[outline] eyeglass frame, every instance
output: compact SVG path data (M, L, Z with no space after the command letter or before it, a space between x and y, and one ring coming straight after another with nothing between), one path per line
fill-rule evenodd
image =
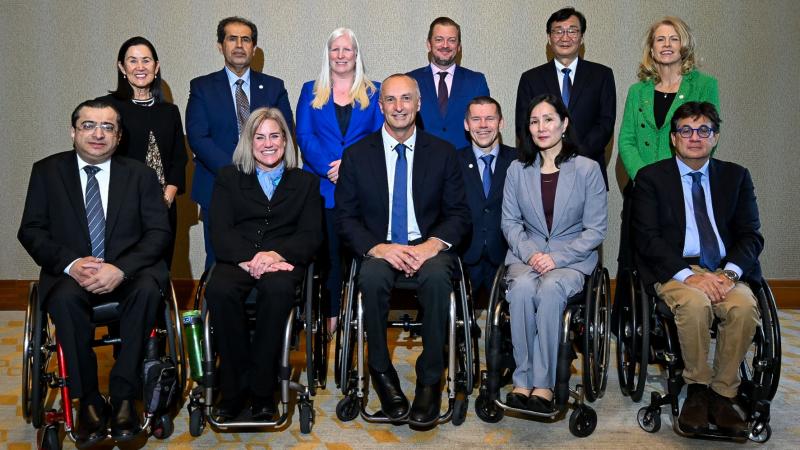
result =
M580 28L574 27L562 28L558 27L560 28L555 28L550 30L548 34L552 37L557 38L565 35L573 39L578 37L581 33Z
M684 139L689 139L696 133L699 138L704 139L708 139L714 136L718 131L716 128L710 127L706 125L702 125L696 128L693 128L688 125L685 125L681 127L674 129L673 133L679 136ZM691 134L685 135L684 133L689 131L691 129ZM703 136L706 132L707 136ZM700 134L702 130L703 134Z
M104 134L112 134L117 132L118 130L116 125L112 123L106 122L97 122L88 120L84 121L77 125L76 129L85 132L93 133L98 127Z

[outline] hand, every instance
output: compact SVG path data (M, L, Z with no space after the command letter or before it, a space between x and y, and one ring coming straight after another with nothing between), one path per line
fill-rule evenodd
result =
M556 268L556 265L552 257L548 254L540 252L536 252L530 259L528 263L533 269L541 274L546 273Z
M412 248L406 245L396 244L391 243L389 244L379 244L373 247L368 253L372 257L384 259L395 269L403 272L408 276L413 275L415 271L412 267L415 257L412 252Z
M285 261L280 261L282 262L277 262L269 266L265 271L266 272L289 271L293 270L295 266Z
M723 301L728 292L732 287L732 283L726 279L728 286L717 274L711 273L692 274L685 279L684 283L690 286L700 290L705 293L713 305Z
M81 284L82 287L89 292L96 294L106 294L111 292L119 286L124 279L124 273L117 267L109 263L90 263L86 265L98 266L96 273Z
M442 241L433 238L429 238L425 242L411 247L412 256L414 258L411 265L414 272L418 271L425 262L436 255L446 247Z
M103 260L92 256L86 256L75 261L73 265L70 267L69 274L79 285L83 286L83 283L96 273Z
M278 262L285 261L280 255L273 251L263 251L257 253L250 261L246 262L249 274L253 277L257 279L265 272L268 267Z
M170 208L174 201L177 193L177 186L171 185L166 185L164 191L164 200L167 208Z
M331 162L328 166L332 168L326 173L328 178L333 184L337 183L339 175L339 167L342 159Z

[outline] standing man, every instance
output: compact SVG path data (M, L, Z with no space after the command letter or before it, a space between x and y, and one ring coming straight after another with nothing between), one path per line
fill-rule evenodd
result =
M500 143L500 129L505 125L500 104L493 98L486 96L480 96L474 98L468 105L464 120L464 128L470 135L472 145L458 150L467 201L470 209L472 222L472 231L463 242L461 254L470 277L473 293L478 292L481 287L491 289L495 273L499 265L503 263L506 255L507 245L500 227L504 187L507 169L516 156L516 150Z
M546 29L549 47L555 57L549 62L529 70L521 75L517 93L515 121L518 139L522 140L530 119L525 116L530 101L539 94L549 93L560 96L568 109L571 120L570 124L576 132L579 142L579 154L597 161L601 168L605 183L608 190L608 177L606 172L605 149L613 135L616 112L616 98L614 77L611 69L603 65L584 60L578 56L586 29L586 20L584 15L570 6L553 13L547 21Z
M651 286L673 312L685 366L682 375L688 386L688 393L678 420L681 430L688 433L703 432L713 422L721 432L743 437L747 435L746 423L732 405L740 383L739 368L760 322L756 299L750 288L740 280L760 281L762 276L758 258L764 246L753 184L748 170L736 164L710 158L711 151L718 141L720 118L713 104L706 102L687 102L676 110L671 121L671 142L676 156L647 166L639 171L635 181L632 222L635 248L644 283ZM710 341L709 329L715 317L719 319L713 367L708 364Z
M449 250L460 242L468 228L469 218L457 156L452 145L417 129L414 119L420 107L419 88L409 75L394 74L382 83L379 104L386 119L381 130L367 136L344 151L335 196L337 208L337 226L344 243L363 259L358 276L358 288L362 295L369 350L368 366L383 412L393 420L407 419L412 425L427 426L435 424L439 416L446 333L455 257ZM417 283L418 299L425 313L421 332L424 348L416 363L417 384L415 397L410 411L388 351L386 333L390 294L397 280L408 277Z
M57 338L63 349L69 373L70 390L80 401L77 447L84 448L100 443L107 437L107 425L111 430L111 435L118 442L133 439L141 429L133 403L142 393L140 370L145 342L154 324L163 292L169 289L168 270L162 257L171 240L171 231L160 185L153 170L135 160L113 155L122 136L119 112L103 99L82 102L74 111L71 119L74 150L55 154L35 163L32 170L18 239L41 269L39 281L39 302L55 324ZM94 336L91 307L99 302L119 302L121 345L109 379L110 406L99 393L96 358L91 346Z
M206 270L212 265L215 259L210 239L208 210L215 177L220 168L232 163L233 152L238 142L241 129L251 111L261 107L277 107L281 111L293 132L294 128L293 115L283 80L252 70L250 66L256 50L258 32L255 24L241 17L229 17L220 21L217 28L217 46L225 61L225 66L222 70L193 79L190 84L190 93L186 114L186 128L188 141L194 155L195 169L191 196L200 206L203 223L206 254Z
M456 149L470 145L461 126L468 102L477 96L489 96L490 92L484 74L456 65L456 59L461 50L461 30L459 24L447 17L439 17L431 23L426 44L431 57L431 64L407 73L417 81L423 99L418 124L426 132L450 142Z

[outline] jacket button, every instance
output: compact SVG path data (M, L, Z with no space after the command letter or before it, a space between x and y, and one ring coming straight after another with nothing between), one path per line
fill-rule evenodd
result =
M258 249L260 246L258 243L255 243L254 246L254 248Z
M445 128L444 126L442 129L443 132L446 132L447 130L446 126Z
M344 146L345 145L345 141L340 141L340 145Z
M262 234L262 230L257 230L257 234L260 235Z
M483 212L485 213L489 213L491 211L490 208L484 208Z
M648 141L645 141L645 146L649 146L650 145Z
M645 124L643 123L640 124L641 128L645 128Z
M638 112L643 112L643 109L641 108L637 109L640 111Z

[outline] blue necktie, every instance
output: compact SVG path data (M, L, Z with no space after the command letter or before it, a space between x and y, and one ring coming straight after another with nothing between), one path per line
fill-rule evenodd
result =
M565 75L563 75L562 84L562 90L561 94L564 105L567 107L569 106L570 97L571 93L571 80L569 75L572 70L568 68L564 68L560 71Z
M402 143L395 146L394 150L397 150L397 157L394 177L392 207L391 222L391 239L392 243L403 244L408 244L407 203L407 162L405 152L406 146Z
M491 185L492 177L492 172L491 165L495 155L487 154L480 157L484 164L483 174L482 178L483 190L485 197L488 198Z
M85 194L85 203L91 247L92 256L99 258L104 258L105 217L101 200L99 185L95 176L101 169L95 166L87 165L83 168L87 175L87 182Z
M713 271L718 268L721 260L719 247L716 235L709 219L704 190L701 183L702 172L692 172L688 174L692 177L692 197L694 213L699 235L700 245L700 265L705 268Z

